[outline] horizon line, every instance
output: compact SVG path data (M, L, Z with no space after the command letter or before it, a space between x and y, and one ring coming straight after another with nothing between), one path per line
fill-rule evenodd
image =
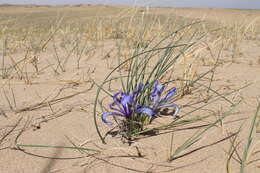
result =
M125 5L107 4L90 4L86 3L72 4L57 4L59 5L51 4L20 4L4 3L0 3L0 7L3 6L34 6L39 7L44 6L42 7L46 6L50 7L69 6L73 7L74 5L75 7L82 6L120 6L137 7L148 7L144 5ZM156 5L158 6L147 6L150 8L184 8L201 9L225 9L242 10L260 10L259 8L238 8L232 7L234 8L214 7L199 7L201 8L195 7L183 6L183 7L165 6L160 6Z

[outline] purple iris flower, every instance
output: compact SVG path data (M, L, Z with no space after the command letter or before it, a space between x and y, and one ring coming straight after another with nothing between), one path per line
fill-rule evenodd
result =
M118 92L113 95L113 103L109 105L110 109L114 111L112 112L104 112L101 116L103 122L110 126L114 123L107 121L107 117L110 116L119 116L127 118L130 118L134 112L138 114L145 114L151 117L155 115L155 112L151 108L137 104L136 96L139 94L143 87L142 83L141 85L140 83L137 88L134 92L130 94L123 92Z
M168 103L172 97L173 97L176 92L176 88L175 87L168 91L164 98L161 97L163 90L164 92L165 87L164 85L160 85L158 81L155 81L155 83L151 90L150 101L151 99L151 105L150 105L155 112L159 112L157 111L161 109L161 108L165 108L174 107L175 109L175 111L173 115L174 117L178 114L179 110L179 106L177 104L173 103Z

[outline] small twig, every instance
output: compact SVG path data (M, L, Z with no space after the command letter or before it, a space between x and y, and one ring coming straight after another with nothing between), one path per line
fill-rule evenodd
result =
M13 110L14 110L12 105L8 97L7 97L5 89L3 89L3 91L5 98L8 103L10 109Z
M12 96L15 109L17 107L14 91L13 93L13 89L11 89L12 93Z
M12 129L5 134L0 140L0 146L2 143L8 135L10 135L20 123L22 119L21 117L17 122L12 128Z
M6 118L8 118L8 117L4 111L4 109L3 111L0 107L0 115L2 115Z
M31 111L45 107L61 102L65 100L73 97L84 93L91 90L94 86L94 84L93 82L89 89L83 90L85 91L78 92L74 94L67 96L51 100L52 101L46 101L29 106L26 107L21 109L16 110L15 112L18 113L25 111Z

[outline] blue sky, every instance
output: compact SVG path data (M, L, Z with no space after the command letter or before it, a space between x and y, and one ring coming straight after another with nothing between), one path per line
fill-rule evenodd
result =
M69 5L78 4L105 4L126 5L133 5L137 4L146 5L156 6L173 7L184 7L205 8L231 8L252 9L260 9L260 0L0 0L0 4L30 4L47 5L45 4L52 5L56 5L71 4Z

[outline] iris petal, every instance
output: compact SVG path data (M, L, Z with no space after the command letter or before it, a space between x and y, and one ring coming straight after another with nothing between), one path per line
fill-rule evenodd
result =
M162 104L157 107L158 109L162 108L173 107L175 108L175 113L174 111L173 117L174 117L179 113L179 109L180 110L178 105L173 103L168 103L170 104Z
M162 85L158 85L157 87L157 91L159 95L162 93L165 88L166 87Z
M162 103L167 101L173 97L176 92L176 88L172 88L172 89L168 91L165 97L160 100L161 103L162 101Z
M139 85L138 83L137 89L133 92L133 96L138 95L136 94L140 93L143 88L144 85L141 83Z
M156 112L161 108L166 107L175 107L175 111L173 116L176 116L178 114L179 110L179 108L177 104L171 103L167 103L175 94L177 89L175 87L168 91L166 95L162 98L161 97L162 92L164 91L165 87L164 85L160 85L158 81L159 80L156 80L153 87L151 89L150 99L151 103L150 107L152 107L155 113Z
M125 116L119 113L113 112L104 112L101 116L103 122L108 125L110 126L114 124L112 123L108 121L107 122L107 117L110 116Z
M154 95L160 95L163 91L165 88L165 86L164 85L160 85L158 82L158 80L156 80L154 86L151 91L152 91L152 95L156 96Z
M125 93L123 93L122 96L121 100L121 104L123 107L125 114L125 116L128 116L126 117L130 116L131 110L129 108L131 104L133 99L131 94L129 95Z
M123 93L122 96L120 103L124 106L125 106L131 103L132 97L132 96L125 93Z
M155 114L154 110L149 107L143 106L145 107L140 107L137 109L137 113L141 114L145 114L151 117L155 115Z
M165 88L165 86L159 84L158 81L159 80L156 80L154 86L151 90L152 94L151 92L150 98L152 102L153 105L155 106L159 104L160 98L161 95Z
M120 96L118 95L123 93L121 92L116 92L113 96L113 98L114 104L119 105L120 105L118 96Z
M157 105L159 103L160 97L157 95L153 96L150 97L153 105Z
M119 107L119 109L114 107L113 108L113 104L109 104L110 109L114 111L120 112L120 113L124 114L124 110L120 108L122 107Z

